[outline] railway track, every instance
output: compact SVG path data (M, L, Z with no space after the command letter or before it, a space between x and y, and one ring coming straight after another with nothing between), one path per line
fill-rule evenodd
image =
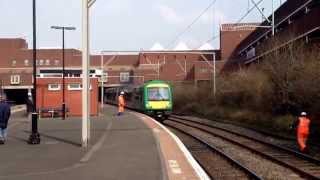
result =
M186 136L184 139L187 139L188 148L193 154L197 154L195 157L199 163L207 172L211 179L254 179L258 180L262 179L262 178L236 160L213 145L207 142L203 139L192 134L184 130L180 127L173 125L166 124L167 127L174 129L175 133L180 133L179 137ZM218 168L218 173L214 174L210 173L208 166L214 167ZM208 162L208 160L204 160L210 156L212 162Z
M266 136L270 138L274 138L283 141L296 141L296 139L293 135L293 137L286 135L281 135L277 133L271 132L270 131L257 128L248 126L248 125L243 124L230 121L222 120L220 121L213 121L220 124L221 124L233 126L240 128L243 128L260 134L264 136ZM307 143L312 146L309 150L312 151L314 151L314 154L318 152L319 152L320 147L319 138L317 138L311 139L312 137L311 138L310 136L310 141ZM173 114L172 116L182 117L187 118L194 118L199 119L196 117L186 116L178 114ZM291 145L291 144L283 142L286 144L281 145L292 149L294 146ZM204 119L206 120L204 121L212 121L210 120ZM320 158L320 157L318 158L319 160Z
M320 161L311 157L281 146L269 143L259 139L235 132L231 130L211 125L205 123L183 118L177 116L173 116L168 119L169 121L181 124L185 126L197 129L201 131L209 134L215 137L218 137L232 143L244 148L250 151L276 163L289 169L290 169L299 174L303 177L309 179L320 179Z

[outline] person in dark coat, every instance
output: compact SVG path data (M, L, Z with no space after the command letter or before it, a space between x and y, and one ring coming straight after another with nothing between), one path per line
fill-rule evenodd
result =
M3 97L0 97L0 144L4 144L6 140L7 136L7 129L8 123L11 113L10 107L8 103L7 103Z

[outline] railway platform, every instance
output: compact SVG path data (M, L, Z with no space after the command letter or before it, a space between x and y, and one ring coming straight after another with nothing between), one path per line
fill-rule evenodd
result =
M84 180L91 179L146 179L150 180L167 179L209 179L205 173L178 139L160 124L154 121L147 116L137 113L128 111L122 116L116 116L116 108L111 106L105 106L105 108L99 117L92 118L90 144L89 148L85 149L81 147L81 118L69 118L65 120L57 119L43 119L39 120L39 131L41 135L41 145L28 145L27 140L29 136L31 124L21 111L12 115L9 125L9 135L8 140L5 145L0 145L0 179L11 180L22 179L26 180L43 179L49 180L70 179Z

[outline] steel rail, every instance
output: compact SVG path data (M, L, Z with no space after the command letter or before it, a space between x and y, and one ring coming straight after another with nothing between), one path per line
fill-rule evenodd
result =
M295 137L285 136L278 134L270 132L269 132L266 130L259 129L254 127L247 126L240 123L236 123L231 121L215 121L217 120L213 121L222 124L226 124L238 127L240 128L244 128L255 132L260 134L274 138L281 139L279 140L291 141L295 140ZM180 119L186 119L179 116L181 115L177 114L171 114L171 116ZM314 146L316 146L320 147L320 145L319 143L309 142L308 143ZM204 120L208 120L209 121L208 119L204 119Z
M274 138L281 139L279 140L291 141L295 140L295 137L285 136L287 135L281 135L276 133L270 132L269 131L257 128L248 126L243 124L230 121L220 120L222 121L216 120L213 121L222 124L227 124L241 128L249 129L250 130L256 132L260 134ZM320 147L320 145L319 143L311 142L307 142L311 145L318 147ZM177 118L181 118L179 114L172 114L170 115ZM203 120L207 120L209 121L211 120L205 119ZM319 139L315 139L316 142Z
M176 126L165 123L166 126L176 130L200 142L210 149L211 151L216 152L220 156L224 158L232 164L234 165L241 170L246 174L252 179L262 180L263 178L259 176L254 172L252 171L230 156L217 148L215 146L196 136L191 134L191 133L186 131L181 128L176 127ZM210 173L207 172L208 176ZM200 163L202 162L197 161ZM213 177L209 177L212 178L213 180Z
M230 142L238 145L249 150L262 156L266 158L284 166L297 172L301 175L308 178L313 179L320 179L320 177L313 175L298 167L294 166L283 160L280 160L278 156L278 159L275 154L273 155L268 154L264 152L262 152L254 148L252 148L232 139L230 139L226 137L205 129L204 128L196 127L187 123L183 122L181 122L181 120L186 121L193 123L195 123L201 126L204 126L208 128L216 129L238 136L242 138L245 138L255 142L258 143L262 144L270 148L276 149L282 152L288 153L292 155L301 160L307 161L308 163L312 163L318 166L319 166L320 162L320 161L309 156L307 156L298 152L273 144L263 141L259 139L255 138L245 135L223 128L214 126L209 124L183 118L171 116L168 120L180 123L193 128L196 128L202 131L212 135L226 140ZM172 119L175 118L179 120Z
M250 136L233 131L229 129L215 126L211 124L200 122L194 121L196 120L191 120L189 119L176 116L170 116L172 117L183 120L191 122L196 123L213 128L219 129L226 132L252 140L274 147L278 149L289 153L297 156L305 160L307 160L320 166L320 160L314 158L310 156L293 150L285 147L267 142Z

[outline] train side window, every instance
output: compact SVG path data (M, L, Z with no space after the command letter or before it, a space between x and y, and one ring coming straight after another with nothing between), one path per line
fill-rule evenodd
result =
M132 92L127 92L126 94L126 98L129 102L132 98Z
M116 99L114 91L112 94L111 92L111 99L115 101Z

